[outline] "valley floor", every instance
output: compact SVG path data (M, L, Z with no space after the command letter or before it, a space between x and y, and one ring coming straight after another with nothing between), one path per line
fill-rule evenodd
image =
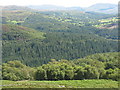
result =
M53 81L26 81L28 80L22 81L16 81L2 80L2 85L0 85L1 86L3 87L1 88L118 88L118 82L116 81L111 80L107 80L101 79L103 80L88 79L90 80L69 80Z

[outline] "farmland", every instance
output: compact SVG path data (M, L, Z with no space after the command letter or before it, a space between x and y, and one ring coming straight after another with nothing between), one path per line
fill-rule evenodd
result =
M101 79L103 80L98 80L92 79L94 80L90 79L92 80L69 80L53 81L26 81L28 80L24 81L14 81L4 80L2 81L3 85L2 84L3 88L118 88L118 83L117 81L107 80Z

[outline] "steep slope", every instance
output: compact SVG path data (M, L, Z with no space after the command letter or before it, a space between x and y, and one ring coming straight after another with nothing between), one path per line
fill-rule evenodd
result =
M27 65L32 66L36 66L44 64L50 61L50 59L55 59L57 60L62 59L66 59L70 60L72 59L81 58L87 55L93 54L95 53L110 52L117 51L117 42L115 41L111 41L101 37L97 36L94 34L92 34L84 32L80 34L81 33L61 32L46 32L46 34L42 33L38 31L29 29L22 26L10 25L3 25L3 62L6 62L12 60L20 60L26 64Z
M3 40L15 40L19 41L20 40L24 40L35 39L36 38L43 39L44 37L44 35L43 37L44 33L40 32L37 31L26 27L14 25L11 25L7 24L9 25L3 24L2 27L3 32L2 37Z
M2 53L3 58L3 62L5 62L9 60L25 60L24 62L29 62L29 61L30 60L26 59L23 59L27 57L31 57L33 56L29 56L30 51L28 51L33 49L30 49L29 45L33 42L31 41L35 41L39 39L39 41L43 40L45 38L44 35L45 33L34 30L26 27L13 25L3 25L2 28L3 32L2 37L3 40L2 41L3 49L2 47L3 51L3 55ZM28 61L25 61L27 60L28 60Z

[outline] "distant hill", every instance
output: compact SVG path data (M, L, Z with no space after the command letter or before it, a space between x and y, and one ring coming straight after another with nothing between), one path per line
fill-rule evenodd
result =
M1 9L5 11L7 11L12 10L10 11L19 10L27 10L25 11L30 10L32 10L30 8L23 6L9 5L11 6L0 6L0 10Z
M102 3L97 3L99 4L95 4L89 7L85 8L79 7L80 6L76 7L65 7L61 6L49 5L36 5L38 6L34 5L28 6L29 8L39 10L73 10L84 11L89 12L87 11L91 12L95 12L109 14L117 14L118 10L118 6L116 4Z
M39 10L78 10L82 11L84 10L80 7L66 7L62 6L50 5L31 5L27 7L30 7L28 8Z
M85 10L81 7L69 7L68 10L78 10L83 11Z
M2 9L6 11L12 10L10 11L22 10L29 11L33 11L33 9L36 10L45 11L43 10L47 11L46 10L50 11L65 10L74 10L88 12L94 12L108 14L117 14L118 12L118 5L114 4L104 3L99 3L95 4L89 7L83 8L79 6L71 7L58 6L54 5L36 5L22 6L11 5L9 6L0 6L0 9Z
M43 10L65 10L66 8L61 6L49 5L29 5L31 6L27 6L32 9Z
M97 3L99 4L95 4L89 7L85 8L85 11L89 11L101 13L112 14L117 14L118 10L118 6L115 4L101 3Z

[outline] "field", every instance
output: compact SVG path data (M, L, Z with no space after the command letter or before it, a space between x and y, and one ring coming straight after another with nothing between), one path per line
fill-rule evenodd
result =
M94 80L90 79L92 80L71 80L55 81L13 81L3 80L2 83L3 88L118 88L118 83L117 81L107 80L101 79L103 80L96 80L92 79Z

